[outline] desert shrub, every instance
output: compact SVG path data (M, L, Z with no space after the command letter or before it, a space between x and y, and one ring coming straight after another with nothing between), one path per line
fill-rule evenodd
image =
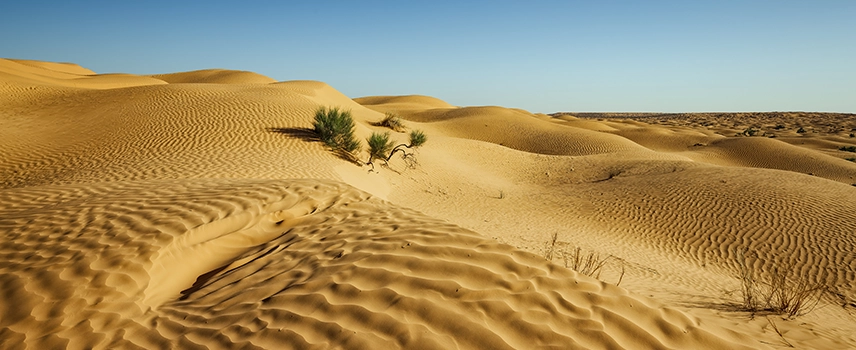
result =
M408 149L413 149L423 146L427 141L427 137L422 131L414 130L410 134L410 138L409 143L393 146L394 144L390 139L389 133L373 133L367 140L369 147L369 159L367 163L374 169L374 161L378 159L382 160L384 165L388 165L389 162L396 153L400 153L402 157L408 165L408 167L412 167L415 163L415 159L412 152L407 152Z
M856 134L852 133L851 134L850 132L849 137L853 138L856 137Z
M390 140L390 136L388 132L382 133L375 132L366 140L369 148L369 159L367 163L374 168L373 160L377 159L387 159L389 152L393 149L393 144Z
M807 131L802 127L801 127L795 132L802 134L802 133L806 133Z
M757 259L757 254L744 251L735 253L739 272L738 276L741 281L741 294L743 298L743 309L753 314L760 311L765 311L795 317L810 312L819 302L823 294L827 290L825 285L821 282L813 282L804 276L788 277L794 270L794 263L777 260L773 260L770 272L770 282L761 282L752 265L747 260L747 254Z
M423 146L427 141L427 137L422 131L418 130L413 130L410 134L409 144L400 144L392 148L386 160L387 162L397 153L402 153L402 158L406 161L414 161L413 157L413 153L408 153L407 150L409 149L413 149Z
M766 302L772 311L793 317L798 316L810 311L816 306L823 292L826 290L825 285L819 283L815 283L803 277L795 278L788 278L787 275L792 272L794 267L792 263L774 264L771 273L772 277L769 285L769 289Z
M341 111L337 108L330 108L320 107L315 114L314 125L314 130L323 143L333 150L351 156L360 149L360 144L354 135L355 124L351 116L350 111Z
M785 128L785 126L781 124L777 124L774 128L776 130L780 130Z
M386 127L394 131L399 132L404 132L406 129L400 117L393 113L386 113L384 119L380 122L376 124L379 126Z
M846 158L844 159L852 162L856 162L856 158L852 157L848 157L850 158Z
M410 134L410 147L418 147L422 146L427 140L427 137L422 131L418 130L413 130Z
M842 146L838 149L842 151L852 152L856 152L856 146Z

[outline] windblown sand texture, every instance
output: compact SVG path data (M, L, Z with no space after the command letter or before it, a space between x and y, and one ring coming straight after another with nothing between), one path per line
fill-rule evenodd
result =
M96 348L538 349L685 349L856 348L856 265L856 186L856 166L839 146L856 145L848 130L856 127L854 115L761 115L754 119L781 118L755 137L734 136L758 120L737 116L703 115L658 117L543 115L499 107L455 107L429 96L347 97L322 82L305 81L278 82L250 71L208 70L159 75L99 74L73 64L0 59L0 349ZM334 156L308 132L315 109L324 106L352 110L360 139L384 128L373 125L387 112L400 113L408 127L424 130L429 139L412 169L397 161L374 172ZM734 253L748 248L757 254L751 261L762 275L774 259L792 261L793 273L826 283L831 290L812 313L793 320L750 316L740 310ZM544 260L546 243L558 232L557 247L615 256L599 281L565 268L562 259ZM620 265L627 270L620 286L615 286ZM811 132L795 133L798 122Z

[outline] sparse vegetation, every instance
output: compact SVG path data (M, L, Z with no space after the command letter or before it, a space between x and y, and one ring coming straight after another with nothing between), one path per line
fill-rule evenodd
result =
M802 134L802 133L806 133L807 131L802 127L801 127L795 132Z
M856 162L856 157L848 157L850 158L845 158L845 160L853 162Z
M409 143L393 146L393 142L390 139L388 132L383 134L375 132L367 140L369 147L369 151L370 155L367 163L374 169L374 161L381 158L386 166L396 153L401 153L404 160L408 163L408 167L412 167L415 163L415 158L413 158L413 153L408 153L406 150L420 147L427 142L427 137L422 131L414 130L410 134Z
M343 157L356 163L362 164L356 157L361 148L360 142L354 136L355 124L351 115L350 111L342 111L337 108L329 108L321 107L316 112L313 127L313 131L323 143ZM380 158L386 166L396 153L400 153L409 167L413 167L416 163L413 153L406 150L417 148L427 143L427 137L422 131L414 130L410 134L409 143L405 143L395 146L388 132L382 133L375 132L366 140L369 147L369 158L365 164L371 165L374 171L374 162ZM398 127L403 128L400 118L392 114L388 114L384 121L375 125L382 124L394 129Z
M766 317L766 318L768 322L776 333L777 333L785 344L786 345L794 349L794 345L792 344L785 338L783 333L779 329L775 323L768 317Z
M560 256L565 267L594 278L599 279L604 267L611 261L617 259L611 255L602 258L598 253L591 252L587 254L583 254L581 248L577 247L571 252L568 251L566 243L562 248L557 248L558 239L558 234L554 232L550 239L545 246L545 259L552 262L555 257ZM625 273L624 265L622 263L619 277L615 285L619 286Z
M793 263L779 260L773 261L770 271L770 281L766 283L759 281L759 277L754 269L754 265L747 261L747 258L757 259L757 254L745 251L735 253L739 271L739 277L741 281L741 292L743 299L743 309L753 314L762 311L785 315L792 318L810 312L819 302L827 287L821 282L814 282L803 276L789 277L795 267Z
M413 149L423 146L427 141L427 137L422 131L418 130L412 130L409 136L409 144L400 144L392 148L386 160L388 162L396 153L400 152L405 160L412 159L412 153L407 153L406 149Z
M838 149L842 151L852 152L856 153L856 146L842 146Z
M550 241L548 241L545 247L545 256L544 256L546 260L551 261L553 260L557 242L558 234L557 232L554 232L551 237Z
M371 165L373 170L374 168L373 160L377 159L386 159L394 144L390 140L390 136L388 132L382 133L374 132L367 140L369 148L369 161L365 164Z
M329 147L334 151L351 160L356 160L355 153L359 151L360 147L359 141L355 138L354 133L355 124L351 116L350 111L342 111L337 108L327 108L321 107L315 112L314 127L314 131L325 145Z
M781 130L785 128L785 126L786 125L778 124L773 128L776 130Z
M403 132L407 130L401 119L397 114L387 112L385 115L385 118L376 124L379 126L386 127L396 132Z

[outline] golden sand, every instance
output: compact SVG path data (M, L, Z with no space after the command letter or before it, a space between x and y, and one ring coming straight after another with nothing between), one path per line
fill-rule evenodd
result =
M0 59L0 348L205 348L612 349L773 349L777 348L836 349L856 347L856 172L855 154L837 148L856 145L854 115L815 114L630 116L626 115L544 115L499 107L457 107L428 96L382 96L351 99L324 83L311 81L278 82L250 71L208 70L159 75L99 74L73 64ZM383 128L375 125L388 111L400 114L409 128L422 129L429 136L412 169L397 161L374 172L334 156L319 143L300 136L320 106L352 110L360 140ZM826 285L830 290L812 312L794 319L742 312L736 253L749 249L758 255L750 263L764 277L778 260L791 263L791 274ZM547 262L546 249L577 249L612 257L598 280L566 268L559 253ZM738 135L751 126L761 131L755 136Z

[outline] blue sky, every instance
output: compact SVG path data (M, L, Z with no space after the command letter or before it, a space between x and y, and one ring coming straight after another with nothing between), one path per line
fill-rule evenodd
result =
M777 111L790 110L856 112L856 0L787 1L436 1L425 2L397 1L145 1L5 1L0 4L0 57L72 62L101 73L155 74L210 68L249 70L280 80L311 79L325 82L349 96L420 94L434 96L460 106L497 105L547 113L559 111Z

